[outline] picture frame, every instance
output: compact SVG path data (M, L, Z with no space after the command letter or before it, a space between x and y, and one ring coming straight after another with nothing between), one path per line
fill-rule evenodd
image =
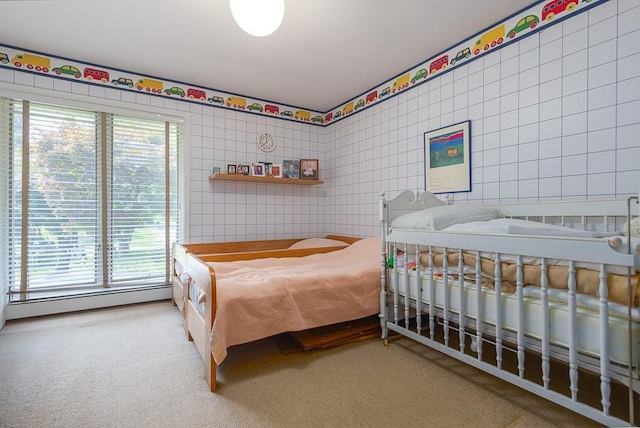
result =
M237 166L239 167L237 168L239 176L240 175L250 175L250 165L246 164L242 164Z
M265 176L271 176L271 170L272 162L259 162L261 163L265 166L264 167Z
M270 169L270 175L275 178L282 178L282 165L278 164L271 164Z
M311 180L318 180L319 176L318 159L300 159L300 179Z
M298 179L299 177L300 160L284 160L282 166L282 177L287 178Z
M425 190L435 194L444 193L471 192L471 120L462 122L440 128L424 133L424 165L425 173L424 184Z
M266 176L265 169L265 165L262 163L252 163L251 166L251 175L264 177Z
M234 175L238 174L237 173L237 165L233 164L228 164L227 167L227 174Z

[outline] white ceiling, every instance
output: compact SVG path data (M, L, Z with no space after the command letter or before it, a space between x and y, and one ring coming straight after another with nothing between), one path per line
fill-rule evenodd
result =
M536 1L525 0L285 0L285 16L279 31L265 38L255 38L245 33L235 24L226 0L0 0L0 43L81 61L187 83L289 105L325 112L416 65Z

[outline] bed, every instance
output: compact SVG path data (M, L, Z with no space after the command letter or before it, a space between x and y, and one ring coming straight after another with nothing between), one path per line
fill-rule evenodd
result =
M553 202L487 206L469 205L448 205L428 192L405 191L388 200L383 192L380 201L381 236L383 249L380 300L381 325L386 345L390 331L408 337L606 425L634 425L634 403L637 399L640 340L639 280L640 260L640 238L619 232L629 225L630 212L637 216L637 204L627 200ZM595 399L581 389L586 373L595 373L599 378L599 399ZM624 387L628 403L612 402L612 384ZM561 379L551 378L552 368L555 377L558 361L563 371ZM514 361L508 368L506 360ZM566 382L567 388L557 386Z
M211 392L216 391L216 369L225 359L229 347L288 332L299 331L368 317L379 313L380 255L380 237L360 239L332 236L307 240L301 240L286 248L264 249L257 251L233 251L210 253L205 250L199 253L185 251L177 256L179 265L174 278L183 284L183 304L187 338L193 340L205 364L205 377ZM349 245L337 246L331 240L345 241ZM275 244L282 247L283 243Z
M316 253L333 251L355 242L358 238L334 235L328 235L323 238L301 238L223 242L213 243L174 243L172 247L172 298L174 305L178 307L186 321L186 314L187 289L186 282L189 276L185 271L186 255L190 253L199 256L207 257L220 262L271 257L301 256ZM185 332L188 332L185 323Z

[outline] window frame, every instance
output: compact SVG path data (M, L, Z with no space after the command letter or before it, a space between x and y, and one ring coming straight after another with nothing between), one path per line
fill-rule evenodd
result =
M179 212L178 216L177 235L179 240L187 239L185 235L188 228L189 211L188 206L188 141L189 117L186 112L173 111L139 104L131 104L119 101L69 93L61 93L44 89L20 88L18 90L0 86L0 97L12 99L27 100L34 103L40 103L63 107L93 111L105 114L110 114L157 121L171 122L178 125L177 133L179 142L177 154L178 158L178 208ZM0 303L3 306L10 303L8 299ZM169 248L168 257L170 257L171 242L167 242ZM166 287L170 287L170 271L169 276ZM112 291L121 287L103 289ZM145 288L142 284L140 287L133 286L130 288ZM7 290L1 289L0 293L5 294ZM6 266L7 260L2 261ZM7 288L11 285L6 283Z

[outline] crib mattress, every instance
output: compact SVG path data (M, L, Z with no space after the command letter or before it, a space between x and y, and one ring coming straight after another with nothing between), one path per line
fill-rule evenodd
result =
M600 318L597 299L584 295L578 295L577 314L577 343L578 353L597 358L600 356ZM549 343L568 349L570 345L568 294L565 290L549 289L548 311L549 325ZM626 366L629 362L627 307L614 303L609 303L609 352L611 361ZM540 341L543 333L543 312L540 287L528 286L523 288L524 304L524 335ZM503 328L508 331L517 332L518 320L518 304L516 294L502 292L500 300L503 317ZM481 318L486 324L496 327L496 293L493 289L482 287L481 292L482 311ZM464 312L468 318L477 319L477 291L475 283L464 282L463 300ZM451 321L457 321L461 305L459 282L450 275L448 288L449 312L455 314ZM640 312L636 309L632 309L633 366L637 366L640 336ZM436 277L434 281L435 295L434 305L440 309L444 308L445 298L445 289L442 278ZM417 302L418 279L415 271L409 271L409 297ZM428 274L422 274L421 302L425 305L429 305L430 297ZM397 274L399 286L398 293L402 302L407 292L404 269L400 269ZM389 272L390 291L394 292L396 288L396 272L392 268ZM428 306L422 306L422 311L428 311Z

